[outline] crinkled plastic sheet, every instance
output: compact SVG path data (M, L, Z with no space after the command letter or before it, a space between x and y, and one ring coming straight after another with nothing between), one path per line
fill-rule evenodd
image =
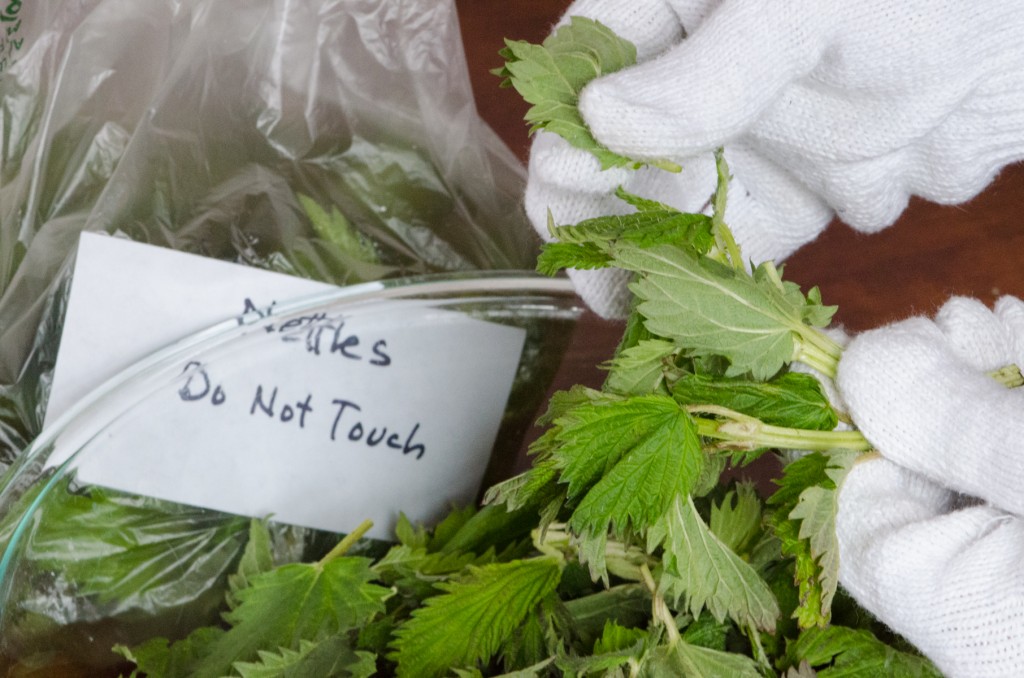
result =
M536 244L519 206L524 174L517 160L475 112L453 3L436 0L338 0L334 1L152 0L39 0L21 5L18 61L0 76L0 462L7 463L39 430L62 314L51 309L82 230L121 233L135 240L339 284L438 271L532 268ZM369 248L345 246L346 240L317 229L302 199L329 215L336 210Z
M477 115L473 102L453 3L437 0L244 1L240 0L39 0L21 5L18 61L0 75L0 470L39 433L57 350L77 239L82 230L107 232L166 247L340 284L430 272L533 268L537 245L520 207L524 175L518 161ZM107 509L124 529L96 534L75 527L76 513L52 523L51 550L31 557L79 564L132 562L137 545L151 542L153 529L170 540L223 545L180 567L196 573L183 594L178 580L148 577L145 567L132 576L145 584L118 597L140 628L170 617L199 623L222 598L219 591L237 559L247 522L201 521L190 509L109 496L70 496L69 512L80 502L90 514ZM62 602L60 580L41 584L11 642L26 652L58 650L56 638L70 647L92 646L100 663L112 661L92 624L104 614L72 599ZM179 572L167 566L161 551L151 563L160 572ZM103 567L66 575L88 580Z

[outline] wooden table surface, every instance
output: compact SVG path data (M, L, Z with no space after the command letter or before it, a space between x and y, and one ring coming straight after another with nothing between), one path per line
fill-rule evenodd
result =
M990 304L1003 293L1024 297L1024 274L1016 260L1024 250L1024 228L1020 227L1024 206L1024 165L1007 167L987 190L964 206L940 206L915 199L896 224L876 235L863 235L836 221L814 242L807 245L786 261L786 277L806 287L819 285L826 303L839 305L836 320L852 331L863 330L914 314L931 314L953 294L974 296ZM529 146L527 128L521 120L527 107L513 90L498 88L498 79L488 72L503 63L498 54L505 37L540 42L570 2L566 0L518 0L515 4L496 0L456 0L479 112L525 163ZM599 383L597 375L585 367L609 358L621 327L588 318L576 339L577 364L569 369L579 382Z

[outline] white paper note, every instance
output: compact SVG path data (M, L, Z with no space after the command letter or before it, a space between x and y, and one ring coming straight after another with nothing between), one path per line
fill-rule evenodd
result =
M267 315L242 339L223 349L180 358L180 378L135 401L126 414L105 427L76 459L78 481L243 515L266 516L297 525L346 533L365 518L375 522L371 536L388 538L399 510L414 520L434 521L454 503L470 502L479 488L518 365L525 333L522 329L481 321L419 301L396 301L300 316L285 322L274 313L285 301L329 289L321 284L104 236L82 236L48 412L50 420L99 383L139 358L194 331L255 308ZM50 460L59 464L83 444L72 435Z

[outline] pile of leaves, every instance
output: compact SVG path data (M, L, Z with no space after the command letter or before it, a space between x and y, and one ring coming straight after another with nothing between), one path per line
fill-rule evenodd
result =
M118 651L146 676L457 676L636 675L665 676L936 676L934 667L856 606L838 587L839 558L834 527L838 490L853 461L871 446L832 406L821 383L832 378L842 349L824 332L833 314L815 289L804 293L769 262L753 267L743 259L723 219L729 170L718 154L719 179L710 214L686 214L660 203L619 191L634 213L551 227L557 241L542 254L540 269L617 267L633 273L634 307L602 390L577 387L555 395L540 422L546 429L531 448L532 469L489 489L484 508L456 510L432 530L400 521L394 545L377 559L349 553L364 525L317 562L274 565L267 525L252 521L247 546L230 584L221 626L201 628L175 643L161 638ZM577 93L589 79L635 62L635 49L595 22L576 18L541 45L509 41L503 74L533 105L528 120L598 154L605 166L637 164L598 147L575 110ZM772 495L764 499L749 483L722 480L727 470L746 466L766 453L789 459Z

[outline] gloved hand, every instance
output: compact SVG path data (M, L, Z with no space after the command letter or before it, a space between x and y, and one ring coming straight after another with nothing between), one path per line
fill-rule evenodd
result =
M1010 364L1024 365L1024 302L1014 298L1001 298L992 312L976 301L956 297L944 306L933 321L919 317L866 333L849 343L839 366L838 387L854 421L884 457L855 464L840 491L837 530L840 547L840 582L867 609L911 641L950 676L1020 676L1024 660L1024 388L1009 389L989 376L988 371Z
M960 203L982 191L1000 168L1024 155L1024 3L993 0L867 0L858 3L806 0L576 0L565 14L596 18L637 45L640 65L597 79L581 92L580 109L596 138L612 150L636 158L669 158L682 162L687 171L675 178L653 170L600 172L597 162L547 134L538 133L531 155L526 207L533 224L545 235L548 208L558 223L570 223L621 208L606 194L617 185L686 210L701 210L715 182L708 151L723 145L734 176L726 218L749 259L781 259L819 234L835 213L853 227L870 232L892 224L914 194L939 203ZM576 277L580 292L600 314L609 315L621 310L617 287Z

